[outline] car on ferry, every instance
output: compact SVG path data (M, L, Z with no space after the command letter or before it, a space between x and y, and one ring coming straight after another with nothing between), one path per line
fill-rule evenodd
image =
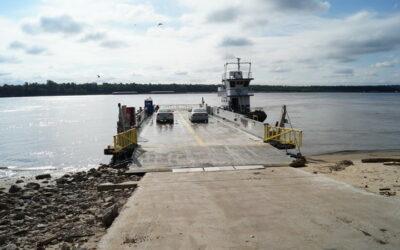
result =
M157 111L156 118L156 122L159 123L168 123L173 124L174 122L174 114L173 110L169 109L160 109Z
M190 114L189 116L189 120L193 123L197 122L201 122L208 123L208 114L206 110L206 109L199 108L195 108L193 109L192 109Z

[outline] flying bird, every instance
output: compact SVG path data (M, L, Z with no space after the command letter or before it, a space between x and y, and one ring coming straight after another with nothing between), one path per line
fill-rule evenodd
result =
M160 24L159 22L157 26L162 26L164 24L160 22Z
M100 75L97 75L98 78L100 78Z

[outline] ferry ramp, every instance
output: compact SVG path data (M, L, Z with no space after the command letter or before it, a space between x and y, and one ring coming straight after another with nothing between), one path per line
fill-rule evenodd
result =
M98 244L97 249L239 249L400 249L400 200L372 194L344 183L333 180L322 175L317 175L298 169L287 167L273 167L259 170L179 173L169 172L148 173L138 182L139 187L129 199L118 217Z
M228 166L258 165L269 166L286 166L292 161L283 151L279 151L259 138L235 127L233 123L211 116L208 123L191 123L188 111L180 109L174 112L174 124L157 124L155 116L151 117L143 127L140 133L138 141L139 147L134 151L132 168L178 168L201 167Z

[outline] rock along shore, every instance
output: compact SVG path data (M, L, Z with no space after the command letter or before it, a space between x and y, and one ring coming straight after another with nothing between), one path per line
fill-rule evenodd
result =
M120 183L128 181L138 181L142 177L138 175L125 175L126 168L124 166L100 165L97 169L93 168L86 172L81 172L66 174L56 179L51 179L50 175L44 175L36 176L36 181L30 182L20 179L6 190L0 191L0 249L65 249L95 249L97 242L118 214L119 210L136 187L131 185L123 189L116 188L99 191L98 186L103 183Z

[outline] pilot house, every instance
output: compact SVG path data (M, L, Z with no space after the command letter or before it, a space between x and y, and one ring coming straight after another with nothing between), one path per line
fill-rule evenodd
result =
M231 62L225 63L225 67L224 73L222 77L222 86L218 88L218 93L221 98L222 106L225 109L238 113L246 114L250 112L250 96L254 96L249 90L249 85L251 80L254 80L251 76L251 62L240 62L240 58L237 58L237 62ZM244 65L248 66L247 71L243 72L240 67ZM228 71L232 65L237 66L237 69L235 70Z

